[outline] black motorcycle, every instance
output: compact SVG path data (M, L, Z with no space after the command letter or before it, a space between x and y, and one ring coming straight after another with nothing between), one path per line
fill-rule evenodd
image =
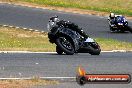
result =
M128 22L124 16L119 16L121 15L117 16L116 16L114 20L115 21L113 21L109 19L108 20L111 33L112 32L124 32L128 31L132 33L132 30L130 26L128 26Z
M100 47L97 42L93 39L89 37L86 39L77 32L67 27L65 27L62 25L60 26L56 25L56 23L50 20L49 21L48 25L47 27L49 31L48 34L48 36L50 43L55 43L57 45L56 48L56 52L60 55L64 53L68 55L73 55L75 53L88 53L92 55L99 55L101 51Z

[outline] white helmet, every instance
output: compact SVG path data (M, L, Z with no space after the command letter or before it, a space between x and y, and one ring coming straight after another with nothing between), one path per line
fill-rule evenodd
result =
M110 17L113 18L115 17L115 14L114 13L110 13Z

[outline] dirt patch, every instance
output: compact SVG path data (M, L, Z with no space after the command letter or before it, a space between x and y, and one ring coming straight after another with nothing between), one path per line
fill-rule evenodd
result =
M74 13L81 14L95 15L100 16L109 16L109 13L108 12L104 12L89 10L80 9L74 8L70 8L60 7L56 6L58 7L46 5L40 5L32 3L18 1L12 0L7 0L8 2L9 3L17 5L25 6L39 8L53 10L61 11ZM126 18L132 20L132 17L130 16L126 16ZM2 1L1 3L3 3Z
M34 86L43 85L41 86L50 85L55 85L59 83L56 81L40 80L41 79L32 79L30 80L0 80L0 88L30 88Z

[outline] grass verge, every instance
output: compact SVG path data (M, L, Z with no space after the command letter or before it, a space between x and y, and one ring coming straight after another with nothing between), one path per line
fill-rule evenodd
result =
M45 33L43 34L38 32L28 31L21 29L17 30L19 29L4 27L0 27L0 50L3 51L7 51L5 50L12 51L12 50L19 51L48 51L46 52L50 51L54 51L54 49L55 45L52 45L52 44L48 42L47 34Z
M56 81L43 80L39 79L32 79L30 80L0 80L0 88L31 88L35 86L37 87L38 86L42 86L51 85L55 85L60 83Z
M107 12L111 12L109 11L114 12L119 14L123 14L127 15L132 16L132 0L91 0L93 1L89 0L4 0L7 1L15 2L19 1L26 2L35 3L41 5L47 5L60 7L73 8L77 8L91 10L100 11Z
M55 44L51 44L48 40L47 33L43 33L43 34L39 32L31 31L20 29L11 28L5 27L0 27L0 51L33 51L46 52L50 52L55 51L55 46L56 46ZM96 40L99 44L100 45L102 50L132 50L132 43L118 41L113 39L97 38L96 39Z
M96 40L99 44L101 48L103 51L116 50L128 50L126 51L132 50L132 43L128 42L130 43L127 42L124 42L112 39L98 38L96 38Z

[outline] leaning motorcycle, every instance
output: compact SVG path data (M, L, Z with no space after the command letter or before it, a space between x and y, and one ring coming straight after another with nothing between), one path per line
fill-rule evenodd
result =
M47 24L48 31L49 29L48 36L50 43L55 43L56 45L56 52L60 55L64 53L68 55L72 55L76 53L88 53L92 55L99 55L101 51L100 47L97 42L93 39L89 37L86 39L77 32L70 29L71 28L66 28L63 26L58 26L60 27L56 26L56 24L54 23L49 21L48 26Z
M120 32L124 32L128 31L132 33L132 30L130 26L128 26L128 22L124 16L118 16L115 18L115 22L114 23L110 23L112 22L108 19L110 30L112 32L116 32L114 31Z

